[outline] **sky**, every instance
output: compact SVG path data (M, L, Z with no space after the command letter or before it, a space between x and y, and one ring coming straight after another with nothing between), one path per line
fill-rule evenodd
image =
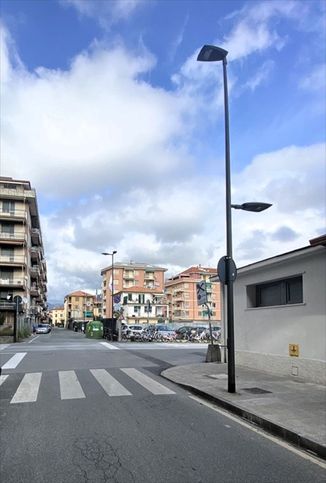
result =
M216 267L220 257L226 254L225 215L225 164L223 74L221 62L203 63L196 60L201 47L207 43L227 49L230 125L232 202L258 201L273 203L271 208L259 214L237 210L232 212L233 254L237 267L308 245L309 240L326 232L325 159L326 2L311 0L263 1L181 0L1 0L0 46L1 74L1 158L0 175L29 180L37 193L48 272L48 301L61 303L65 295L74 290L95 290L101 287L100 270L110 264L110 258L100 254L117 250L116 261L156 264L167 268L167 275L173 275L193 265Z

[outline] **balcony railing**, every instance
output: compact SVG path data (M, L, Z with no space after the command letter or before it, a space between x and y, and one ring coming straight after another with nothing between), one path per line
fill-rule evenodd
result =
M21 187L10 189L12 188L5 188L0 186L0 197L2 197L6 199L21 199L32 198L36 198L36 194L34 189L28 189L28 190Z
M26 233L24 232L18 232L12 233L0 232L0 240L11 241L19 241L23 242L26 241Z
M36 277L38 278L40 275L40 271L38 266L32 266L30 269L30 273L33 278Z
M23 255L16 255L10 256L4 255L0 255L0 263L17 264L26 264L27 262L26 257Z
M30 289L30 295L34 297L39 297L40 295L40 290L37 286L33 285L32 285Z
M12 219L23 220L27 220L27 211L25 210L15 209L7 211L6 211L2 208L0 208L0 217L3 219Z
M26 282L24 278L6 278L8 279L3 278L1 279L0 280L0 286L11 286L9 287L18 286L24 288L25 288L26 284Z
M155 280L154 274L148 273L144 275L144 280Z

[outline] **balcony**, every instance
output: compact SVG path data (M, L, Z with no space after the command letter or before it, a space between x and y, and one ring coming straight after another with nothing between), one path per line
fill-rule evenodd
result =
M134 280L134 272L124 272L123 277L123 279L128 280Z
M17 199L21 200L30 199L36 198L36 194L34 189L25 189L21 186L16 187L18 188L10 188L0 187L0 198L7 199Z
M17 277L15 278L4 278L0 279L0 287L18 287L24 289L26 288L26 280L22 277Z
M27 212L26 210L12 209L14 210L4 211L2 207L1 209L0 207L0 219L3 220L22 221L28 220L27 219Z
M43 252L41 247L31 247L31 252L30 250L31 256L31 260L34 261L40 262L43 257Z
M153 281L155 280L154 273L152 272L147 272L148 273L145 273L144 278L145 282L147 280Z
M40 230L36 228L32 228L31 231L31 235L32 243L37 246L42 245L41 234Z
M30 295L34 297L40 297L40 290L36 285L32 285L30 289Z
M0 240L9 244L21 244L25 242L26 242L27 237L25 232L18 232L12 233L0 232Z
M39 278L40 276L40 270L38 266L36 265L37 266L33 266L30 268L30 272L31 278L36 279L34 278Z
M25 256L23 255L14 255L10 256L4 255L0 255L0 264L5 265L25 265L27 264L27 260Z

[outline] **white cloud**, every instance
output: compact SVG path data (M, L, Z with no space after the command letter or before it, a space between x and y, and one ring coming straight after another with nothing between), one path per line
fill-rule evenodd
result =
M61 279L65 280L64 289L70 290L98 284L100 271L107 263L99 253L116 249L118 261L138 261L162 265L169 269L170 275L195 263L215 267L219 258L225 254L225 233L224 178L189 177L187 181L173 180L162 180L161 185L154 190L132 189L112 199L97 200L96 204L86 207L76 207L73 213L69 210L44 219L45 242L49 260L50 292L60 295L64 288L57 282ZM238 266L307 245L309 239L321 233L321 228L325 226L325 168L323 162L326 148L325 144L304 147L290 146L274 152L260 154L241 172L233 174L232 184L233 202L256 201L270 202L274 205L268 210L259 214L240 211L233 211L233 233L234 257Z
M98 189L109 186L124 186L138 182L146 183L178 168L180 164L187 161L183 154L169 148L175 137L186 132L188 128L183 119L187 112L183 99L174 94L151 86L142 80L142 75L153 66L155 59L147 52L129 54L119 45L110 49L95 44L92 49L77 56L68 71L56 71L39 68L34 74L13 70L10 77L2 83L1 100L3 117L1 155L4 170L14 176L34 179L35 186L42 186L50 194L78 193L82 189L88 193L96 183ZM13 68L6 57L7 71ZM51 178L47 175L51 170Z
M252 91L253 91L268 79L274 67L275 63L271 60L268 60L262 64L257 70L254 76L245 83L244 88L248 88Z
M99 0L61 0L60 4L66 7L74 7L80 15L96 19L101 27L105 29L110 28L112 24L116 23L121 20L124 20L131 16L139 7L149 3L148 0L111 0L107 1Z
M299 84L301 88L306 90L315 91L323 90L324 95L325 94L326 84L326 64L324 63L314 67L309 73L309 74L304 77Z

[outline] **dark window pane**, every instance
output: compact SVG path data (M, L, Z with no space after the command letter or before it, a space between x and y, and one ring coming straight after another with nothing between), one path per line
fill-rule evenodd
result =
M287 298L286 302L289 304L302 303L303 301L303 293L302 280L302 276L294 278L288 279L286 283L287 287Z
M268 306L281 305L282 301L282 285L280 281L276 283L268 284L261 285L257 287L258 292L257 294L258 306Z

